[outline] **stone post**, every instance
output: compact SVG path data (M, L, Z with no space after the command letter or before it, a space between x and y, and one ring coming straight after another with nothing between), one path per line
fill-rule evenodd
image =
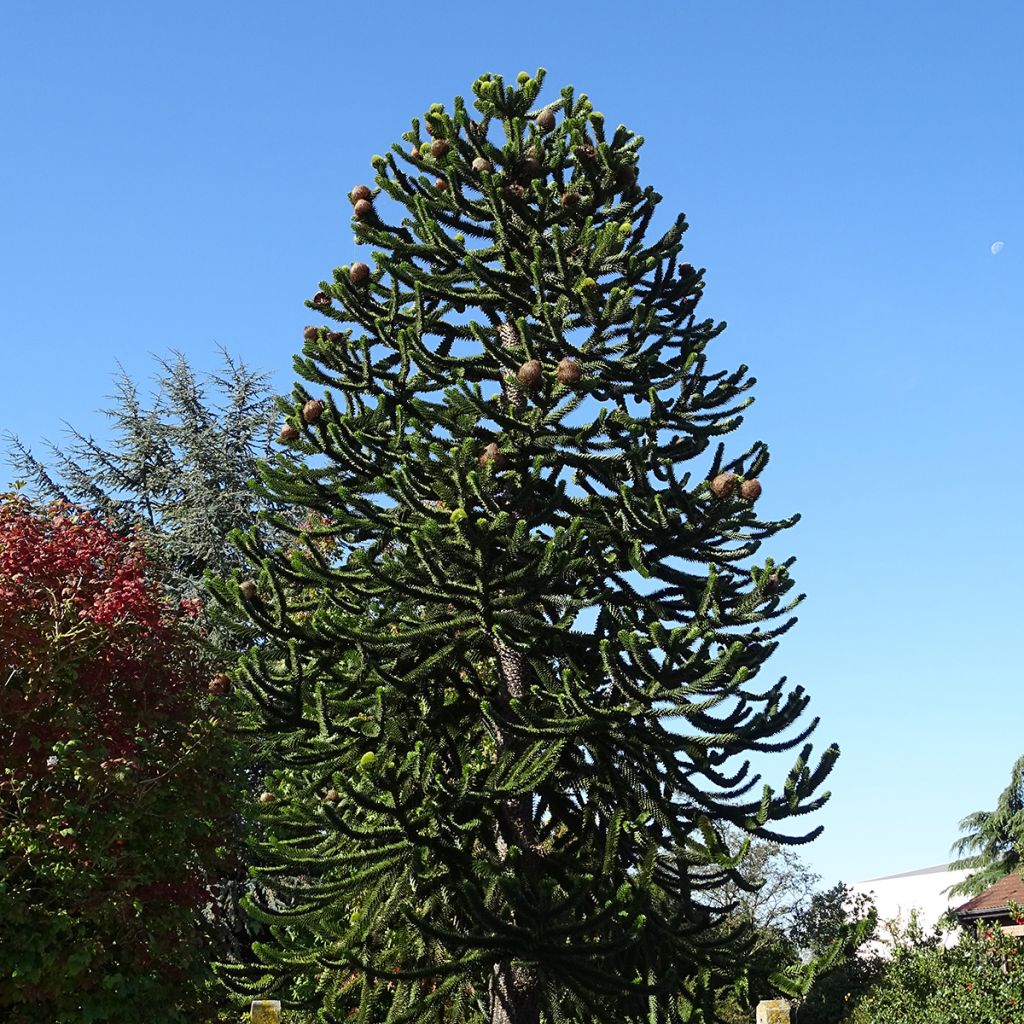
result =
M784 999L764 1000L759 1003L756 1010L756 1024L790 1024L790 1003Z
M281 1018L281 1003L277 1000L252 1000L250 1016L251 1024L280 1024Z

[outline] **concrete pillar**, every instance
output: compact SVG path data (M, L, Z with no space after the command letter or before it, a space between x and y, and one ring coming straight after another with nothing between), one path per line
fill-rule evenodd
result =
M254 1000L251 1005L250 1019L252 1024L280 1024L281 1018L281 1003L277 1000Z
M790 1003L784 999L764 1000L759 1003L756 1010L756 1024L790 1024Z

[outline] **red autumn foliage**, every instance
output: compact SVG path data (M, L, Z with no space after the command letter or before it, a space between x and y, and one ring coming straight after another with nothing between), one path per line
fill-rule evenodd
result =
M233 804L229 783L230 743L209 718L208 664L178 626L191 608L170 608L150 574L142 545L85 512L58 502L39 509L20 495L0 495L0 766L0 942L13 975L0 971L0 1018L14 1022L59 1018L73 1006L83 1006L111 1021L139 1019L138 1000L166 999L170 1006L199 996L182 981L206 975L204 930L199 909L208 902ZM135 996L115 1002L103 978L136 976ZM47 965L66 962L72 953L73 968L53 973Z

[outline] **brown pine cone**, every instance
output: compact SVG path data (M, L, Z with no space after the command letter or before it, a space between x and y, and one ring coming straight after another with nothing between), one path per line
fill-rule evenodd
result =
M370 219L374 213L374 209L372 204L369 200L361 199L354 204L354 213L357 218L364 221Z
M354 187L350 193L350 198L353 203L363 200L371 200L372 196L372 191L366 184L361 184Z
M539 360L534 359L528 361L521 366L517 373L517 380L523 387L531 390L537 387L541 382L543 377L542 366Z
M500 450L497 444L492 442L491 444L487 445L478 460L480 466L484 466L492 463L495 470L500 469L505 463L505 456Z
M355 286L361 285L369 279L370 275L370 268L364 263L360 262L356 262L351 265L349 272L349 279L351 284Z
M431 155L435 158L442 158L449 152L450 148L448 141L442 138L436 138L430 145Z
M270 804L276 802L277 798L274 794L268 791L263 791L258 798L261 804Z
M318 338L319 332L319 328L311 325L304 328L303 336L306 341L314 341Z
M221 696L229 694L232 688L232 684L229 676L225 673L221 672L213 676L208 684L208 691L212 694Z
M289 442L299 438L299 430L294 426L290 424L285 424L281 429L279 435L279 440L283 442Z
M717 498L726 498L732 495L736 486L736 475L733 473L723 473L714 477L710 484L710 489L713 495Z
M595 159L597 155L597 150L591 143L584 143L576 148L576 154L581 160L591 161Z
M493 167L490 161L480 155L472 161L472 169L478 173L488 172L492 171Z
M741 484L739 489L740 497L752 503L758 499L762 492L762 488L759 480L753 478L744 480Z
M330 788L325 794L323 798L324 802L329 802L333 803L339 801L339 795L336 789Z
M561 197L561 204L566 207L574 207L578 205L580 201L580 197L579 193L573 192L566 192Z
M520 166L521 176L527 179L539 177L543 175L540 162L536 156L526 156L523 160Z
M565 357L557 364L556 373L556 378L558 382L564 385L570 386L577 383L582 377L582 369L579 363L575 360L569 357Z
M252 601L258 599L258 588L257 583L253 580L245 580L239 586L240 592L245 599Z
M536 122L539 128L546 133L552 130L555 126L555 114L550 108L546 108L537 115Z
M630 165L625 165L620 167L616 174L616 183L620 191L626 191L635 184L637 177L636 169Z
M314 305L329 306L333 299L325 292L319 290L314 296L312 300Z
M525 196L526 190L523 185L516 183L511 183L507 189L508 193L517 198L521 199Z
M438 177L435 180L433 184L434 189L439 192L447 190L448 186L448 183L446 179Z
M304 421L311 424L316 422L321 416L325 408L324 404L321 400L315 399L311 399L304 404L302 411Z

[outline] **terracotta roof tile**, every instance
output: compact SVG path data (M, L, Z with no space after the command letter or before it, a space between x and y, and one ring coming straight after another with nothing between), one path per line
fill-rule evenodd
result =
M1006 876L967 902L956 908L955 913L959 916L976 916L989 912L1005 911L1009 900L1024 905L1024 878L1014 873Z

